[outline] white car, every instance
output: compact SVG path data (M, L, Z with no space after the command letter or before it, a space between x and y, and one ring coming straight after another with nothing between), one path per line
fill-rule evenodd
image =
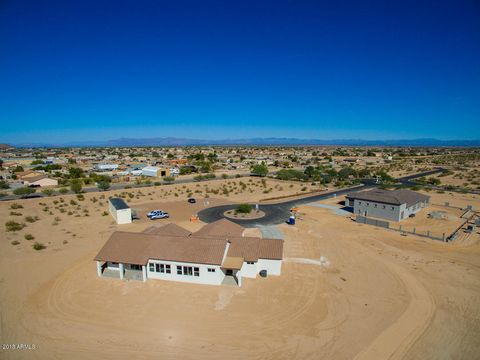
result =
M150 217L151 220L160 219L169 218L169 214L165 212L161 211L159 212L158 212L151 216Z
M147 215L147 217L150 217L155 215L159 213L163 213L163 211L161 210L154 210L150 211Z

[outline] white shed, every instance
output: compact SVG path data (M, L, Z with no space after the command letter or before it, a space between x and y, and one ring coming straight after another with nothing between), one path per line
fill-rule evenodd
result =
M127 205L123 199L119 198L109 198L109 211L113 218L116 220L117 224L125 224L132 223L132 215L131 208Z

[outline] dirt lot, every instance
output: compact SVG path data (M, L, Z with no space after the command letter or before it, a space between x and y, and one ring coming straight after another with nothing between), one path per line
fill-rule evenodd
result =
M118 228L136 231L153 224L144 219L131 225L116 226L110 216L101 216L106 204L93 203L88 195L80 204L79 217L62 213L49 200L16 201L25 207L11 211L9 203L0 203L0 215L3 220L37 215L41 219L15 234L0 231L1 343L35 344L36 350L1 350L0 359L86 358L121 359L179 359L246 359L354 359L474 359L480 352L480 243L462 247L410 236L404 237L394 232L373 228L333 214L329 210L306 206L302 207L302 218L295 227L279 226L285 237L285 260L280 277L245 279L242 288L208 286L157 281L127 282L97 277L93 257L111 233ZM172 214L172 220L192 229L201 226L188 220L192 212L204 203L192 205L183 200L173 202L146 196L131 200L132 205L142 211L159 206ZM479 198L450 198L447 193L437 201L466 201L480 207ZM38 240L48 245L45 250L34 251L30 244ZM69 212L78 206L69 203L73 196L63 196ZM36 237L29 241L22 238L27 231ZM223 203L226 199L211 199L211 204ZM21 217L8 214L12 211L23 213ZM17 239L21 244L14 246L9 243ZM89 210L89 216L84 216L84 208Z

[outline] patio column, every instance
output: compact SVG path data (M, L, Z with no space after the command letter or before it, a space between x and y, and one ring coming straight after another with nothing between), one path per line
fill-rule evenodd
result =
M241 287L242 283L242 276L240 271L238 271L236 275L238 282L238 286Z
M100 278L102 275L102 266L100 261L96 261L97 269L97 273Z
M146 269L147 271L146 265L142 265L142 277L143 281L146 281L147 279L147 273Z
M119 262L119 267L120 279L124 280L122 279L124 279L124 264L120 263Z

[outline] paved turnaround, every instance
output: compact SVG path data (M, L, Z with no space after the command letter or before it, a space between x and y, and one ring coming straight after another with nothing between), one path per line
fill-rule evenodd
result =
M228 219L245 227L269 226L286 222L290 214L289 210L293 207L322 200L336 196L344 195L353 191L370 189L379 186L373 179L366 179L362 185L341 189L334 191L285 201L280 203L259 205L259 209L265 212L265 216L261 218L248 220L234 219ZM231 204L202 209L198 214L200 220L204 222L209 223L224 218L224 212L234 209L239 204ZM441 168L397 179L399 183L407 183L412 179L444 171L445 170Z

